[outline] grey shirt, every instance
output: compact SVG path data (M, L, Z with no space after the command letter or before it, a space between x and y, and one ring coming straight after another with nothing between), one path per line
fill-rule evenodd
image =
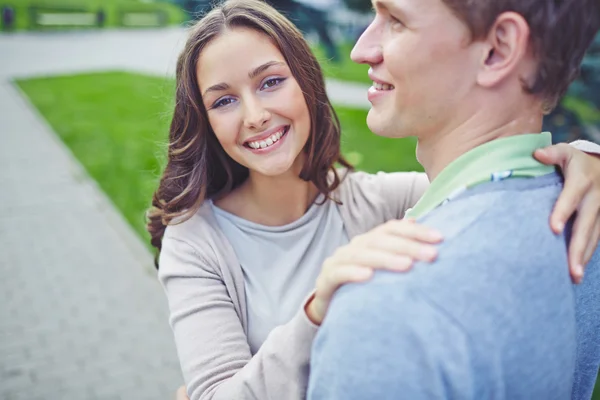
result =
M272 399L301 400L305 398L311 345L317 329L307 318L301 302L297 304L297 311L289 321L274 328L256 353L252 355L249 342L248 304L245 293L244 273L233 247L217 222L215 214L209 202L205 202L195 215L187 221L167 227L160 256L159 279L165 290L170 308L170 320L190 400ZM402 217L406 209L414 205L428 185L425 174L411 173L372 174L340 172L345 178L332 195L343 204L337 207L349 238L365 232L388 220ZM303 266L307 269L320 270L320 264Z
M271 331L276 327L288 323L298 311L298 306L313 289L320 270L318 266L338 248L349 241L337 204L330 200L319 206L322 199L318 199L300 219L284 226L266 226L249 221L227 212L210 202L218 224L225 236L233 247L243 272L247 309L248 330L247 334L252 355L256 353Z

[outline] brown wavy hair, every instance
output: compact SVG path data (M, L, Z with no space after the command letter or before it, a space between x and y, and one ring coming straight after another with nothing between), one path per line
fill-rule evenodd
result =
M155 264L157 268L162 239L167 225L184 222L196 212L207 198L214 198L226 195L248 178L248 169L231 159L222 148L210 126L197 81L197 63L201 52L210 42L229 29L240 27L253 29L268 36L281 52L304 94L311 120L311 131L304 150L307 156L300 174L301 179L312 182L322 194L329 198L330 193L340 185L340 178L334 167L335 163L347 168L353 168L340 154L340 124L326 93L323 75L319 64L299 30L287 19L268 4L258 0L228 0L215 7L194 25L177 63L176 80L175 108L170 127L167 164L152 200L152 206L147 214L148 220L147 229L151 236L151 243L157 250Z
M529 23L532 49L538 60L538 71L533 83L524 87L528 93L538 95L544 99L545 112L551 111L566 91L570 83L578 76L582 60L600 26L600 0L442 0L469 28L474 40L482 39L487 35L498 17L504 12L512 11L521 15Z

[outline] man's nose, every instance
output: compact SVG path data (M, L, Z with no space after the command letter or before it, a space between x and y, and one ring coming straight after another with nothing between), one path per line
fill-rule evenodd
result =
M382 51L381 34L383 29L376 17L359 38L351 53L351 58L355 63L374 65L381 63L383 59Z

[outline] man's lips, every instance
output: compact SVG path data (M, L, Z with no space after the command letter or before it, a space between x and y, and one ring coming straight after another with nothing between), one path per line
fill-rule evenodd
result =
M372 71L373 70L369 70L369 77L373 82L373 83L372 87L376 89L377 90L392 90L395 88L392 84L385 81L377 77Z

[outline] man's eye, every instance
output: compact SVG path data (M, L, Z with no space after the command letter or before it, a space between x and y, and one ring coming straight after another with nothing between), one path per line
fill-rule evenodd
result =
M391 15L389 16L392 24L392 27L396 27L399 28L404 26L402 22L398 19Z
M214 103L212 108L214 109L225 106L230 104L235 100L232 98L223 98Z
M285 79L283 78L273 78L266 80L263 84L263 85L261 89L266 89L274 87L282 83Z

